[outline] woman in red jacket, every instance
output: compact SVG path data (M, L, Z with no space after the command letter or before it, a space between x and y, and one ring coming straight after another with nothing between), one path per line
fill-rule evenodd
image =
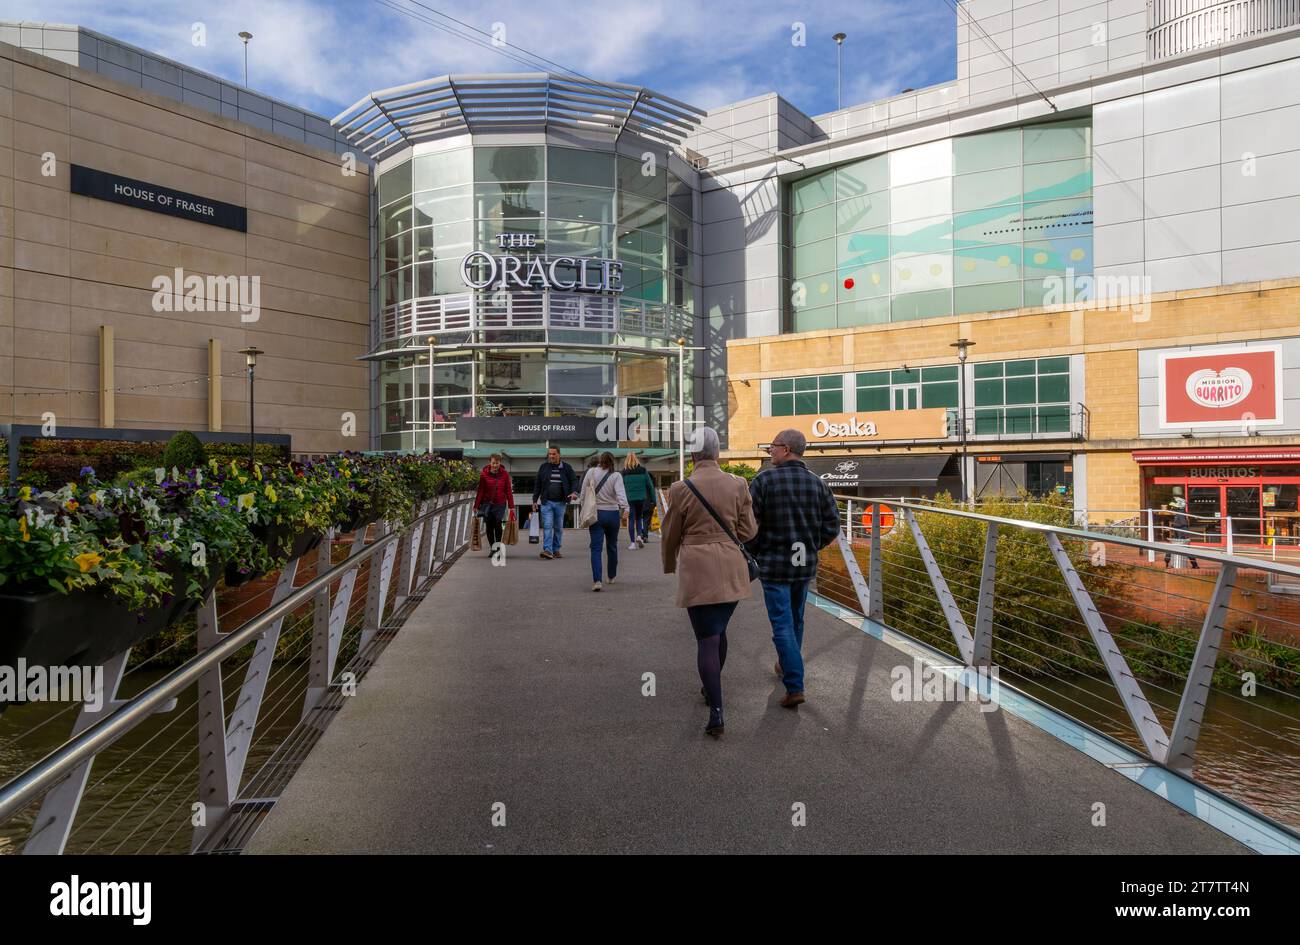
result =
M503 523L507 515L514 517L514 500L511 477L501 464L499 454L492 454L488 465L481 471L474 505L475 513L483 516L487 540L486 549L490 557L496 544L502 540Z

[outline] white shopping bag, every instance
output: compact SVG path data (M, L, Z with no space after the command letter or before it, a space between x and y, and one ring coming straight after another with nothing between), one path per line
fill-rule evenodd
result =
M528 539L530 544L536 544L540 542L540 534L539 515L534 513L530 513L528 524Z

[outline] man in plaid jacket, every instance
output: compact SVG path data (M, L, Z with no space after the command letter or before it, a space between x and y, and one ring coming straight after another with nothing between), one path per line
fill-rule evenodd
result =
M753 510L759 533L746 545L758 561L762 586L778 658L776 669L788 691L780 705L791 709L805 701L802 652L804 609L810 583L816 575L818 552L837 537L840 527L839 509L829 487L802 462L807 440L799 430L784 430L775 437L769 448L773 466L759 472L750 485Z

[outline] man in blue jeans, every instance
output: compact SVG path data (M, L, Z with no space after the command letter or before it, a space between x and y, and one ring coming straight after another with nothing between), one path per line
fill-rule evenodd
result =
M577 478L572 466L561 460L559 448L549 447L546 459L539 468L533 495L533 511L539 511L543 530L543 549L539 556L546 560L562 557L560 550L562 542L566 509L569 501L577 498Z
M788 690L780 705L792 709L805 701L802 650L805 605L810 584L817 571L818 552L839 535L840 517L836 502L828 486L805 466L802 460L807 438L800 431L791 429L777 434L769 448L772 465L760 471L749 486L758 533L747 545L757 560L778 661L776 670Z

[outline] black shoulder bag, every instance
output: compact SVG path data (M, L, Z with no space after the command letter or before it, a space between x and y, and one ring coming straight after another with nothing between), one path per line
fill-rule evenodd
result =
M684 479L683 482L701 503L717 523L741 551L746 561L749 579L750 583L759 577L759 567L757 561L749 551L736 537L732 531L689 479Z

